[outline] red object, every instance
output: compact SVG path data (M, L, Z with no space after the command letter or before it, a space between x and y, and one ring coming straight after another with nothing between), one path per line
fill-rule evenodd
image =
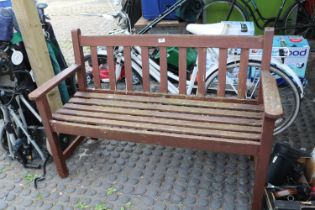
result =
M315 192L315 187L312 187L311 190L311 192Z
M109 80L109 70L106 66L104 67L100 67L100 79L103 80ZM125 70L123 66L121 72L119 79L118 77L118 80L120 80L125 77Z
M295 43L300 42L304 39L301 37L297 37L299 38L293 37L295 38L291 37L293 38L289 38L290 41Z

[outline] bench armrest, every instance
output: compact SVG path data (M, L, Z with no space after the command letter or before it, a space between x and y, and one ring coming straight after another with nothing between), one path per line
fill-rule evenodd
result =
M281 101L276 81L269 71L261 71L261 77L262 91L264 107L265 115L270 118L275 119L280 118L283 114L283 110Z
M54 88L62 81L66 79L76 72L79 68L80 70L81 65L74 64L67 68L62 71L58 74L41 85L36 89L33 91L28 95L30 100L36 100L36 99L41 97L46 94Z

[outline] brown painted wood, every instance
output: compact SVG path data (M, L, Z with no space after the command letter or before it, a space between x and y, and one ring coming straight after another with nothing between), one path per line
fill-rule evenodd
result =
M96 89L97 88L101 88L100 76L100 72L99 67L97 51L97 47L93 47L92 45L91 50L91 55L92 63L93 71L92 69L93 77L93 81Z
M262 71L261 74L262 94L264 103L264 107L265 115L270 118L276 119L282 116L283 114L283 109L282 105L281 100L277 86L277 84L275 78L271 75L269 71Z
M132 74L131 56L131 51L130 47L124 46L124 59L125 75L125 79L127 91L131 91L133 90L132 77L133 72Z
M227 61L227 49L225 48L221 48L219 52L219 72L218 77L219 83L218 85L217 96L222 97L226 96L225 95L226 81Z
M81 69L81 65L74 64L62 71L54 77L47 81L35 90L31 92L28 96L30 100L34 100L43 96L53 89L54 88L62 81L68 78L74 74L74 73L80 69Z
M263 44L263 36L211 36L189 35L167 35L163 34L155 35L148 34L144 35L130 35L90 36L80 36L80 44L83 46L103 46L105 42L107 46L145 46L149 47L153 46L158 47L170 47L174 46L179 47L185 47L206 48L210 47L215 48L243 48L258 49L262 48Z
M147 47L142 47L141 50L142 68L142 78L143 90L146 92L150 92L150 82L149 65L149 52Z
M98 125L103 125L116 127L121 128L125 128L137 130L149 130L168 133L184 134L191 135L203 136L212 137L218 137L236 139L242 139L256 141L260 140L260 134L241 132L227 131L212 129L211 128L207 129L195 128L185 127L185 129L180 126L155 124L151 123L131 122L119 120L100 119L77 116L64 115L55 113L53 116L53 119L69 122L73 122L85 124Z
M89 98L102 99L106 100L107 99L112 100L132 102L136 102L153 103L160 104L179 105L195 107L214 108L233 110L248 111L248 110L252 111L256 111L258 112L263 111L263 107L260 105L243 104L233 103L228 103L212 101L194 101L187 99L181 99L173 97L166 98L162 97L139 96L135 96L131 97L127 95L109 94L98 93L88 92L76 92L74 96L80 98Z
M192 121L188 119L186 120L182 120L174 119L170 117L169 119L156 116L157 117L152 116L148 117L144 116L136 116L123 113L122 114L102 113L92 110L88 111L84 111L67 109L61 109L56 112L64 115L76 116L80 116L90 118L108 119L113 120L118 120L132 122L148 123L164 125L174 125L183 127L196 128L214 129L218 130L229 131L236 131L252 133L261 133L261 127L247 126L228 124L223 126L222 123L212 123L204 122Z
M206 48L199 48L198 51L198 91L199 95L204 96L206 92L205 82L206 66Z
M46 96L41 96L43 97L37 98L36 102L37 108L40 114L45 131L46 136L48 139L49 144L52 154L54 162L55 163L58 175L63 178L67 177L69 174L66 164L65 159L61 150L58 137L56 133L53 130L50 124L50 121L52 116Z
M76 123L60 122L61 121L52 120L51 123L55 131L55 132L66 133L73 135L78 135L91 137L98 138L103 138L119 140L126 140L139 143L155 144L167 146L179 147L197 149L205 150L209 150L217 152L226 152L236 154L243 154L252 155L257 154L260 143L259 142L230 139L219 138L211 137L212 138L207 137L184 135L174 134L170 134L162 132L145 131L141 131L126 129L103 126L88 125L84 125Z
M259 209L261 209L263 198L263 194L267 177L267 173L269 164L269 158L271 153L272 147L272 141L274 126L274 119L268 118L269 117L264 117L264 121L262 134L261 139L261 145L255 161L256 161L255 168L255 179L253 193L252 210Z
M263 51L262 62L261 71L270 71L270 63L272 52L272 44L273 40L274 30L273 28L267 28L269 27L265 28L263 46ZM263 96L261 84L260 83L259 91L258 100L257 98L258 103L262 104L263 102Z
M80 44L81 33L80 29L76 29L78 30L72 30L72 40L74 52L75 64L81 65L80 71L78 71L77 76L78 89L81 91L82 91L86 90L87 86L86 77L86 73L83 50L82 47L81 42Z
M84 141L85 137L83 136L79 136L75 138L67 148L63 151L63 155L65 159L69 159L72 155L77 147Z
M70 74L75 72L78 66L53 79L47 84L31 94L32 98L36 100L53 153L55 163L59 175L63 177L68 175L65 160L79 144L83 137L104 138L179 147L249 155L253 155L256 159L254 195L252 206L252 210L260 209L271 149L274 122L283 112L275 81L268 71L270 60L273 31L267 28L264 37L219 36L161 35L143 35L127 36L119 35L99 37L81 37L79 30L73 32L74 46L77 64L82 64L82 46L92 46L92 54L96 54L96 46L108 46L108 62L111 69L110 78L110 90L91 89L84 86L82 77L79 82L80 91L62 108L52 115L49 109L45 94ZM200 96L186 96L186 49L190 47L199 48L199 68L206 65L206 47L220 48L219 63L219 89L217 94L220 98L212 98L204 96L206 92L204 82L205 69L199 69L198 82L198 92ZM245 93L248 58L248 49L260 49L264 49L263 63L259 96L257 101L245 99ZM225 94L226 60L228 48L242 48L239 78L239 92L237 98L223 98ZM179 95L167 94L167 70L166 49L173 46L179 47ZM148 54L148 49L151 45L160 48L161 60L161 82L160 93L150 93ZM130 48L134 46L139 46L142 52L143 64L143 86L144 92L132 92ZM120 46L124 47L127 88L128 91L116 91L115 65L113 57L113 46ZM62 133L79 136L75 142L62 154L59 147L56 133ZM79 77L84 73L81 67Z
M87 105L73 104L69 103L64 105L65 109L88 111L93 110L100 113L126 114L132 116L139 116L158 117L166 119L173 119L193 121L198 122L202 122L219 123L225 126L226 124L245 125L257 127L261 127L262 123L262 120L241 118L230 117L216 116L203 115L195 114L191 114L175 113L163 111L163 112L158 111L144 110L129 109L114 107L106 107L94 105Z
M241 54L241 60L239 72L238 77L238 98L245 99L246 97L247 86L246 85L247 79L248 65L249 49L243 48Z
M158 98L169 98L182 99L186 99L194 101L206 101L230 103L245 104L258 105L262 106L262 104L258 103L257 99L239 99L236 97L232 97L234 96L222 98L210 96L186 95L181 95L169 94L157 92L149 92L151 93L136 91L138 92L128 92L120 90L113 91L111 90L97 89L91 88L87 88L87 90L83 92L95 93L110 94L120 95L133 96L131 97L138 96L146 96Z
M270 71L270 62L272 54L272 46L274 31L274 29L272 28L266 27L268 28L265 28L264 36L263 49L262 64L262 68L261 66L262 71Z
M177 113L190 114L200 114L216 116L230 116L244 118L248 118L261 119L262 113L253 112L249 111L237 111L206 108L202 108L196 107L192 109L191 107L180 106L168 105L153 104L136 102L126 102L122 103L118 101L112 100L89 99L77 98L74 97L70 99L70 103L73 103L87 105L100 105L104 107L117 107L129 109L150 110L155 111L159 111L163 112L164 111Z
M107 60L109 71L110 87L110 89L114 91L115 89L116 91L116 73L114 57L113 53L113 49L114 48L110 47L105 48L107 49Z
M166 93L168 92L168 88L167 71L167 51L166 47L160 47L160 92L162 93Z
M186 48L181 47L180 49L179 47L179 94L186 94L186 82L187 78L186 77L187 67L187 63L186 59L187 55L187 51Z

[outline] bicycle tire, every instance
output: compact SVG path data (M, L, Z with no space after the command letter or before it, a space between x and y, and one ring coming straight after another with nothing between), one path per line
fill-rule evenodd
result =
M288 10L285 16L284 21L285 19L284 26L284 30L285 34L292 35L301 35L305 37L306 38L314 38L315 36L315 8L313 8L313 10L312 14L308 14L310 13L306 11L306 9L302 3L297 2L291 6ZM312 27L307 27L310 26Z
M140 19L142 15L141 2L140 0L127 0L127 1L123 3L123 11L125 11L128 15L130 19L131 28L133 28L136 22Z
M298 89L294 82L292 80L284 71L279 68L275 66L271 65L270 70L273 75L278 75L277 79L281 100L284 110L284 116L276 121L274 132L274 136L282 132L288 128L295 120L298 114L300 107L301 101ZM212 74L208 76L206 80L206 84L207 90L209 90L212 82L216 79L218 74L218 69L212 73ZM227 69L227 73L232 68L238 68L240 64L239 65L239 61L228 64ZM249 61L248 66L256 67L256 68L261 66L261 62L257 61ZM282 84L279 85L279 81L282 81ZM284 80L279 80L282 78ZM258 87L257 89L256 91L258 91Z
M7 152L9 153L9 151L7 139L6 131L4 130L5 131L1 134L4 136L0 136L1 147Z
M212 2L206 3L203 9L203 23L216 23L222 21L230 21L228 20L237 21L248 21L249 17L247 12L242 5L241 5L237 2L234 3L232 12L230 18L226 17L227 18L222 18L222 14L228 14L229 9L232 2L228 0L213 0ZM207 18L207 13L211 14L211 19Z

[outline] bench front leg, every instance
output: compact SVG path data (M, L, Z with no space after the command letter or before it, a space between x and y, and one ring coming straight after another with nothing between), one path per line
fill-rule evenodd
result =
M267 180L267 175L269 163L269 160L272 148L272 142L275 119L271 118L265 116L264 118L263 131L262 130L261 145L258 154L255 158L255 175L254 184L252 206L252 210L260 210L261 208L263 199L265 184Z
M50 146L54 162L55 163L58 175L63 178L67 177L69 174L68 169L66 165L65 158L62 152L57 134L54 132L50 124L50 121L52 117L51 111L48 102L46 95L44 95L36 99L36 105L42 119L42 121L45 131L46 136L48 139L49 146Z

